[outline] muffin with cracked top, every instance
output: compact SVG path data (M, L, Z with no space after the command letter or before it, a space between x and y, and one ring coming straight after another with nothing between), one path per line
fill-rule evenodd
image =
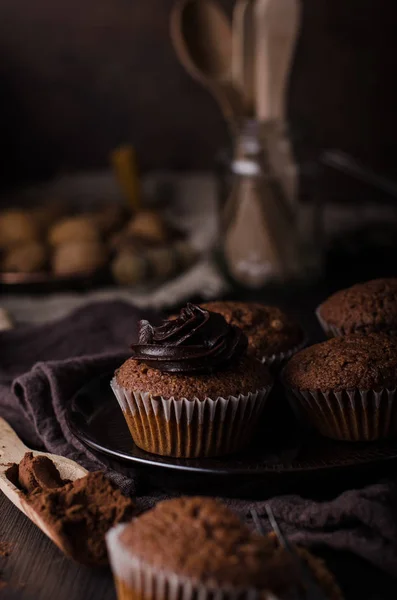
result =
M283 381L289 390L292 402L296 402L311 424L324 436L341 440L357 441L362 440L368 441L388 437L397 433L397 404L396 400L397 374L397 339L382 333L372 333L368 335L354 334L333 338L305 349L293 356L285 368L283 374Z
M380 332L397 334L397 278L384 278L361 283L335 293L319 306L317 310L317 316L325 332L329 337L357 333L367 334L373 332Z
M273 365L277 366L295 353L303 346L305 338L304 332L296 321L278 307L264 305L257 303L250 303L226 301L216 301L201 305L204 309L221 314L227 322L242 329L248 339L248 352L269 366Z
M147 600L165 600L171 597L208 600L215 597L219 600L245 599L286 600L304 592L299 568L289 553L280 547L275 536L261 536L243 523L235 513L219 502L211 498L183 497L161 502L153 509L137 518L130 523L113 529L107 536L108 551L118 593L119 600L132 600L138 597ZM312 572L313 578L329 600L341 600L341 593L333 577L322 561L303 549L297 549L299 555Z
M272 379L267 369L251 356L247 355L247 338L238 327L228 324L222 316L189 303L175 320L165 320L161 326L154 327L146 321L140 322L139 342L132 346L132 356L116 372L111 385L122 409L133 439L139 447L149 452L167 456L186 457L217 456L231 453L243 447L251 438L271 387Z

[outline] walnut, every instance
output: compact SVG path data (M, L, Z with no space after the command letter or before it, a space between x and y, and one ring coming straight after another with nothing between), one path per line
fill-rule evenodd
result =
M92 217L86 215L84 216L79 216L62 219L50 228L48 238L51 245L55 246L71 242L97 242L100 238L100 232Z
M34 220L29 213L29 212L21 210L9 210L0 214L0 247L8 248L14 245L20 245L29 242L38 240L40 236L39 228Z
M10 248L4 257L2 264L2 270L6 272L32 273L44 270L47 260L47 251L45 246L38 242L32 241Z
M72 241L58 245L54 253L52 263L53 271L58 275L67 276L71 276L79 274L91 273L99 269L105 265L107 260L107 253L103 244L96 240L86 241Z

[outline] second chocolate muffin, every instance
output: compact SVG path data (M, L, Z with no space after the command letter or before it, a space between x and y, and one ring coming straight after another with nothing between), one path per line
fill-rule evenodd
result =
M397 278L385 278L357 284L349 288L338 291L317 308L317 316L325 332L329 337L355 333L383 332L389 334L397 334Z
M297 403L312 425L324 436L336 439L353 441L364 440L368 441L388 437L397 433L397 405L396 398L397 376L397 339L381 334L368 334L370 335L353 334L328 340L305 349L293 356L285 368L283 374L283 380L292 395L292 401Z
M296 321L279 308L274 306L268 306L257 303L229 302L211 302L201 305L207 310L221 314L229 324L235 325L243 330L248 339L248 352L269 366L280 364L303 346L305 338L304 332Z
M161 455L183 457L218 456L236 451L250 440L272 384L272 379L266 368L254 358L246 355L247 339L241 330L227 323L221 315L212 313L193 305L188 305L175 320L166 320L162 326L155 328L147 322L141 322L139 343L132 347L132 357L118 369L112 382L112 388L118 400L135 443L144 450Z

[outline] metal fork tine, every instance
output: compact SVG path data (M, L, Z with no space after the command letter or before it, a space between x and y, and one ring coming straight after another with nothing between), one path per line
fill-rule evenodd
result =
M258 514L256 510L253 509L249 512L251 512L251 515L256 528L261 535L265 536L266 534L266 532L261 522Z
M318 585L314 580L310 571L305 562L302 560L281 530L276 520L273 512L269 504L265 503L265 508L272 528L275 533L280 544L295 560L299 568L306 591L306 600L327 600L326 596ZM261 535L266 535L266 533L256 510L252 509L250 512L256 528Z

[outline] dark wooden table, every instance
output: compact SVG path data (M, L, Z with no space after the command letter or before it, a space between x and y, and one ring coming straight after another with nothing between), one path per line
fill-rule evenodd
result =
M5 540L12 546L9 557L0 558L0 572L8 583L0 592L0 600L117 600L110 569L91 569L76 564L64 557L48 538L11 504L2 494L0 500L0 540ZM395 600L397 596L397 581L387 576L358 558L346 553L327 552L322 555L329 566L337 576L339 582L346 596L346 600Z
M115 600L116 596L110 569L92 569L81 566L66 558L46 536L9 502L7 498L0 491L0 542L5 541L10 544L10 553L8 557L0 559L0 582L2 577L7 583L6 587L0 590L0 599L41 600Z

